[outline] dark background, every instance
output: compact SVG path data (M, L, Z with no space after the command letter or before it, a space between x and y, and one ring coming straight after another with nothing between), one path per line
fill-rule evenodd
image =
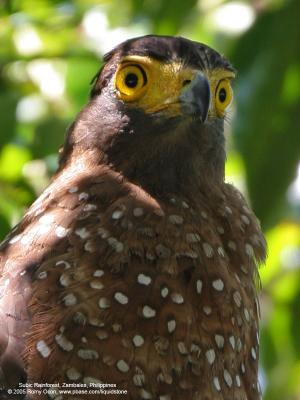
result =
M151 33L180 35L206 43L223 53L232 61L239 73L234 87L235 99L226 127L228 154L227 181L232 182L245 193L260 219L268 241L269 253L267 264L261 268L262 294L261 380L265 400L300 400L300 123L300 0L255 0L242 2L218 0L142 0L100 1L0 0L0 239L18 221L28 206L47 184L56 167L58 149L63 142L65 129L88 98L90 80L100 67L102 55L118 43L130 37Z

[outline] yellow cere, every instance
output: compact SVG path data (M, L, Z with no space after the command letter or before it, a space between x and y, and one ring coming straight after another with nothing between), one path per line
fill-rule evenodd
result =
M118 98L132 106L140 108L149 113L159 112L165 110L172 115L177 115L181 113L179 98L184 87L190 82L198 71L188 67L183 63L174 61L170 63L162 62L149 57L139 56L127 56L122 61L115 75L115 86ZM234 76L234 73L225 70L219 69L220 70L202 71L206 74L211 86L212 100L210 114L213 115L223 116L232 99L232 92L230 81Z

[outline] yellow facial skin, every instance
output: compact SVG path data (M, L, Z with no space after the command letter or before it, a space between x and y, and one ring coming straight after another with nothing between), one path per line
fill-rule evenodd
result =
M173 116L182 114L179 97L198 71L178 62L167 63L156 60L149 57L135 56L127 56L122 61L115 75L115 85L117 97L131 106L142 109L147 113L155 113L164 111ZM214 116L223 117L232 100L233 95L230 83L230 79L234 78L234 73L230 71L221 69L214 69L216 70L203 71L209 81L211 90L211 101L209 115Z

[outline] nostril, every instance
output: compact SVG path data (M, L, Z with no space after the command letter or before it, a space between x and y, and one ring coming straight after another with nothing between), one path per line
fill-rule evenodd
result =
M183 87L186 86L191 83L191 80L184 80L183 83Z

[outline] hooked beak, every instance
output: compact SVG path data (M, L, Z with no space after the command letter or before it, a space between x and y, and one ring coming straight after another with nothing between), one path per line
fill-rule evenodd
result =
M179 97L181 109L184 114L199 117L203 124L207 119L209 109L210 105L210 98L211 96L209 83L206 77L201 73L197 73L193 79L183 90Z

